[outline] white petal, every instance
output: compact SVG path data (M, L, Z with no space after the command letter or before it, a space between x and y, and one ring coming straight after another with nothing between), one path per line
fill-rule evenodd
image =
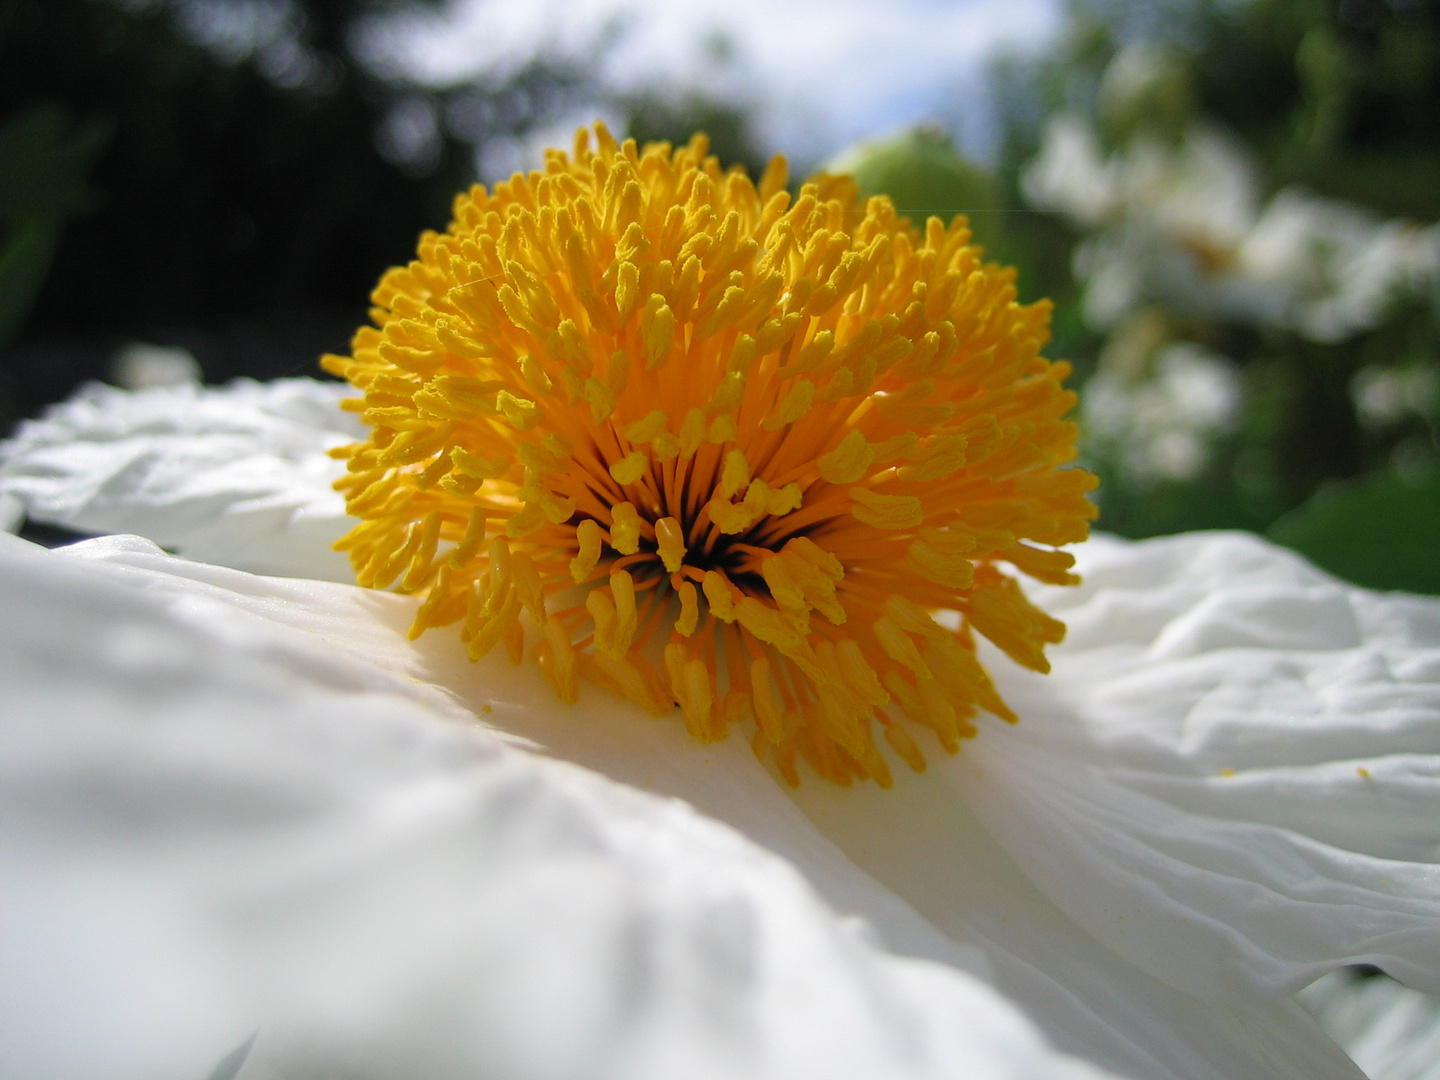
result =
M943 931L978 936L994 970L996 985L1038 1022L1058 1047L1090 1058L1116 1071L1151 1080L1322 1080L1358 1080L1360 1075L1347 1057L1289 1002L1207 1001L1174 989L1131 964L1081 928L1031 882L956 793L943 768L934 764L922 776L897 772L895 788L885 792L869 785L846 790L822 783L804 783L793 795L808 815L860 865L901 894Z
M1145 1080L1261 1080L1351 1080L1358 1075L1345 1057L1289 1004L1248 1006L1243 1014L1177 992L1140 972L1082 931L1027 881L934 771L921 778L904 777L890 793L867 787L845 791L812 779L795 795L807 819L739 739L703 747L691 742L676 719L654 720L588 686L578 708L560 706L531 664L515 668L497 654L471 665L454 633L432 632L413 643L404 638L416 598L313 582L271 580L175 560L134 539L111 538L65 548L65 555L102 560L179 611L228 609L232 634L261 620L313 636L362 662L373 680L399 674L410 693L438 699L462 718L475 714L553 754L637 787L682 797L792 862L839 911L863 915L891 950L992 972L997 981L1062 1048ZM855 866L856 861L921 909L943 934Z
M290 378L263 384L241 379L222 389L182 386L129 393L95 383L84 388L72 399L50 409L42 419L23 423L10 441L0 446L0 491L20 498L32 519L91 533L139 533L184 556L260 572L351 581L347 560L329 547L349 526L342 497L329 486L345 469L323 453L328 449L364 437L357 419L337 408L339 400L354 393L347 385Z
M218 607L214 591L177 578L144 594L142 572L61 556L0 535L0 669L7 704L0 726L0 903L0 1055L8 1075L42 1078L200 1076L258 1026L261 1063L287 1075L555 1078L568 1077L1085 1077L1097 1071L1051 1053L1017 1012L981 983L948 967L883 954L831 914L789 865L680 803L625 789L580 768L519 752L482 728L438 715L396 674L372 670L314 639ZM286 607L285 583L259 581L255 604Z
M56 554L100 563L133 588L144 590L179 615L198 616L241 643L257 636L266 641L287 630L290 651L313 653L317 665L343 656L371 689L413 697L433 710L470 725L478 717L512 744L586 766L631 787L679 795L705 813L730 824L800 868L830 904L845 914L862 916L891 950L989 974L984 955L960 934L940 934L906 904L859 869L813 827L739 739L702 747L689 738L680 722L652 720L629 704L593 687L582 687L582 703L573 709L560 703L533 664L511 665L499 651L473 664L455 633L438 630L411 642L406 635L418 598L316 581L270 578L171 558L137 537L109 537L66 547Z
M1372 963L1422 990L1440 987L1440 599L1369 593L1337 582L1293 556L1245 534L1196 534L1129 546L1110 541L1085 549L1086 585L1071 598L1049 589L1041 600L1071 625L1071 640L1055 651L1052 677L1031 676L995 657L989 664L1021 722L1014 730L994 722L942 769L990 832L1050 898L1089 932L1162 982L1205 997L1287 995L1342 964Z
M1360 977L1346 970L1326 976L1300 994L1298 999L1317 1019L1323 1028L1352 1055L1371 1080L1440 1080L1440 1000L1411 990L1385 977Z

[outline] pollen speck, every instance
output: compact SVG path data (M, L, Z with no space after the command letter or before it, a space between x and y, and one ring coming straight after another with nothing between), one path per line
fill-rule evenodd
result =
M620 144L599 124L537 171L457 196L450 228L422 236L416 260L387 272L372 295L374 325L358 330L350 354L322 361L362 394L346 403L371 429L366 441L336 451L350 471L337 485L359 523L341 542L362 584L423 595L410 635L457 623L472 660L501 645L515 663L530 657L565 702L588 681L662 716L678 710L697 741L718 741L736 724L752 725L751 746L793 785L802 761L829 781L890 783L890 761L925 769L924 739L953 754L979 708L1014 722L974 651L978 633L1025 667L1046 671L1045 646L1061 641L1065 627L1029 603L1010 570L1053 584L1075 584L1072 556L1057 549L1087 536L1094 477L1076 468L1067 363L1045 360L1050 304L1019 304L1012 271L984 261L962 217L916 231L884 196L861 201L849 178L819 174L790 194L781 158L755 184L739 169L722 171L701 134L685 146Z

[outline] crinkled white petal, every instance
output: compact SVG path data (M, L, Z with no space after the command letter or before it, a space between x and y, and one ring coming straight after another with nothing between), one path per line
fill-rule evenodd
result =
M1100 1077L1097 1070L1054 1054L1019 1013L977 979L942 965L886 954L829 911L790 865L680 802L624 788L576 766L523 752L478 724L455 722L394 673L372 670L319 641L226 609L192 578L146 592L135 574L0 537L0 663L6 702L0 745L0 955L0 1058L6 1075L43 1078L201 1076L258 1028L257 1057L285 1076L579 1078L606 1077ZM285 605L284 585L257 579L257 604Z
M1412 990L1384 977L1361 977L1349 970L1326 976L1299 994L1300 1003L1315 1016L1322 1028L1350 1053L1371 1080L1440 1080L1440 1000Z
M933 765L923 776L898 773L890 792L868 786L845 790L824 783L804 783L793 795L812 820L859 864L910 901L942 931L962 933L983 945L998 987L1039 1023L1056 1045L1128 1075L1155 1080L1359 1080L1361 1075L1349 1058L1288 1000L1260 1001L1253 994L1231 1000L1210 1000L1184 993L1141 970L1087 932L1029 879L956 792L944 768Z
M899 775L896 790L843 789L812 779L791 796L759 764L741 739L699 747L673 719L658 721L592 687L583 687L580 707L559 704L532 664L515 667L496 653L472 665L454 633L433 632L412 643L405 635L417 598L316 582L268 579L173 559L136 539L115 537L65 548L65 555L103 562L177 612L197 612L238 634L282 627L356 662L372 681L399 678L409 693L462 720L474 715L554 755L638 788L681 796L705 813L729 823L800 869L836 909L862 915L891 950L986 972L1064 1049L1144 1080L1320 1080L1358 1077L1348 1059L1294 1006L1246 1001L1243 1010L1201 1001L1149 977L1084 932L1026 879L934 768L922 778ZM862 867L921 909L928 923L858 867Z
M298 378L262 383L242 379L220 389L189 385L128 392L99 384L89 384L68 401L49 409L42 419L22 423L12 439L0 445L0 491L20 499L31 519L91 533L139 533L186 557L266 573L350 581L347 560L329 545L349 528L342 497L329 486L345 469L324 451L364 436L357 419L337 408L339 400L354 393L347 385Z
M1363 591L1334 580L1295 556L1244 533L1185 535L1137 544L1097 541L1082 549L1086 584L1077 590L1043 589L1040 601L1070 625L1068 642L1053 653L1054 674L1044 678L992 661L1002 691L1023 720L1014 730L994 722L941 769L983 823L1041 889L1086 930L1162 982L1204 996L1289 994L1342 964L1372 963L1420 990L1440 987L1440 599Z

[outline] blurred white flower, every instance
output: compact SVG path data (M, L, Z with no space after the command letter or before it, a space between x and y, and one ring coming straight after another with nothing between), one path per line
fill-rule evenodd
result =
M1144 304L1159 303L1182 315L1226 319L1286 328L1317 342L1339 341L1379 325L1396 299L1440 297L1440 226L1381 219L1356 205L1287 187L1261 208L1255 171L1243 149L1223 132L1192 122L1177 139L1165 138L1144 127L1106 158L1094 132L1082 118L1063 113L1050 122L1039 153L1023 173L1023 191L1034 206L1061 212L1090 234L1076 250L1075 273L1085 284L1084 311L1093 326L1109 329Z
M200 367L194 356L186 349L138 343L131 343L121 348L114 357L110 373L111 381L124 390L138 390L185 385L200 382L202 375Z
M1097 228L1115 214L1118 206L1118 185L1115 165L1107 160L1092 127L1082 117L1060 112L1048 122L1039 154L1024 170L1021 177L1022 192L1033 205L1063 213L1083 228Z
M1206 466L1213 438L1235 429L1244 398L1238 369L1232 361L1192 343L1180 342L1163 347L1155 357L1151 371L1141 373L1125 372L1104 364L1087 385L1082 409L1087 433L1114 458L1132 481L1191 480Z
M1358 206L1289 188L1276 194L1237 252L1237 269L1245 278L1280 292L1287 298L1281 321L1310 340L1339 341L1379 325L1395 301L1414 296L1424 297L1440 285L1440 225L1423 228L1404 221L1386 221Z
M1360 420L1369 427L1383 427L1412 417L1431 418L1440 413L1440 371L1435 366L1415 365L1399 368L1372 365L1361 369L1352 381L1351 394Z
M135 538L104 539L49 553L0 535L4 621L0 876L0 1008L24 1022L0 1028L0 1058L37 1077L189 1075L260 1027L259 1053L286 1075L578 1077L1081 1076L970 971L1014 1002L1056 1047L1140 1080L1353 1080L1361 1074L1287 996L1343 964L1372 963L1427 993L1440 990L1440 601L1352 589L1256 538L1221 532L1132 544L1100 538L1080 547L1081 588L1033 590L1071 629L1048 678L984 657L1023 719L1014 729L982 715L978 738L886 791L809 782L786 791L738 739L705 747L593 689L576 709L557 705L538 674L495 655L471 665L454 637L405 637L417 598L312 580L267 578L172 557ZM304 569L319 560L305 516L338 422L315 414L308 444L297 429L330 389L274 388L95 396L60 407L1 451L0 484L36 514L104 530L107 515L156 536L201 537L196 490L209 492L208 517L249 542L248 559ZM1174 360L1172 378L1216 418L1226 401L1203 365ZM229 455L221 462L202 434L209 422Z

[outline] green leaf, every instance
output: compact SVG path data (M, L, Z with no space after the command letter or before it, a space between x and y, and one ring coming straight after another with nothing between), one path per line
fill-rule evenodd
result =
M1306 556L1320 567L1357 584L1375 589L1393 589L1440 595L1440 469L1433 469L1413 478L1390 475L1379 476L1321 492L1305 504L1276 521L1267 531L1267 537Z
M999 230L994 182L986 172L961 157L945 134L921 128L887 140L859 143L826 165L826 171L851 175L863 195L884 194L890 196L898 211L922 229L928 216L938 216L947 223L956 213L966 214L972 231L981 242L992 243Z

